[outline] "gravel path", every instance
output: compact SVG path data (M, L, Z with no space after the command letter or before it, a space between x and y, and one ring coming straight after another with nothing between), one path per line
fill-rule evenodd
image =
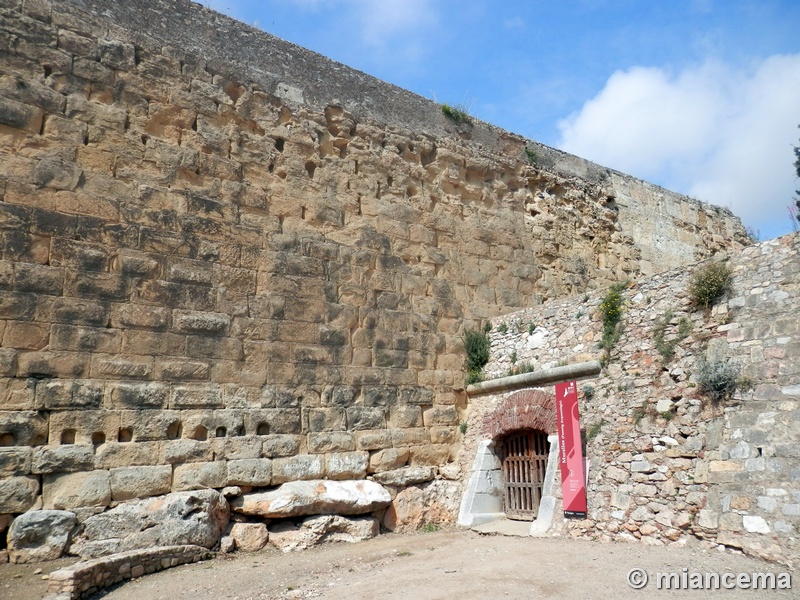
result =
M424 534L388 535L360 544L331 544L304 552L285 554L266 552L180 568L130 583L106 595L109 600L170 600L178 598L226 598L232 600L263 600L277 598L323 598L353 600L382 598L415 599L488 598L564 598L575 599L672 597L717 596L728 598L753 598L757 597L798 598L800 593L755 590L681 591L656 589L656 572L682 574L685 566L690 572L753 573L768 571L780 573L788 569L729 552L691 548L652 547L639 544L609 544L563 539L543 539L480 535L463 529ZM629 571L643 567L653 581L643 590L632 589L627 582Z
M425 534L387 535L359 544L327 544L308 551L282 554L272 549L253 554L242 554L172 569L136 580L94 597L112 600L146 600L207 599L252 600L302 598L359 599L546 598L584 599L685 598L799 598L800 592L741 589L709 591L656 589L656 573L694 573L793 573L784 566L769 564L727 551L708 550L697 547L671 548L646 546L642 544L607 544L579 540L523 538L485 535L463 530L449 530ZM39 600L44 588L37 593L31 588L41 576L14 579L20 587L2 589L15 565L0 565L0 597L18 600ZM633 568L645 569L651 580L643 590L632 589L626 579Z

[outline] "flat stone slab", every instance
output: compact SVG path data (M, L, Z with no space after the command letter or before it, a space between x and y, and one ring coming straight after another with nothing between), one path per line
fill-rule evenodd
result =
M423 483L434 479L436 471L434 467L414 466L410 466L374 474L372 478L380 484L401 487Z
M233 501L231 507L235 512L267 518L282 518L298 516L332 514L346 515L363 514L388 506L391 501L390 493L378 483L366 480L348 481L311 480L289 482L272 491L242 495Z

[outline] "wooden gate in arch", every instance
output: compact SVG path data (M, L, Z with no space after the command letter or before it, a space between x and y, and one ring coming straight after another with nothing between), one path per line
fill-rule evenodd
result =
M505 482L504 491L504 512L509 519L520 520L536 520L541 499L547 464L549 448L546 432L531 430L524 430L510 433L502 438L498 444Z
M539 389L527 389L515 392L503 399L494 411L484 417L481 433L495 441L495 453L501 462L504 476L504 510L508 518L519 520L536 520L546 473L549 449L548 435L555 434L557 430L555 405L553 392Z

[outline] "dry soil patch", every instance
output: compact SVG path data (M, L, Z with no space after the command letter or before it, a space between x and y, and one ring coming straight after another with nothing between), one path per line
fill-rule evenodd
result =
M641 544L602 543L579 540L523 538L478 534L460 529L423 534L387 535L359 544L328 544L303 552L282 554L274 550L238 555L172 569L135 580L94 597L112 600L166 600L202 598L240 600L304 598L357 599L393 598L400 599L503 598L627 599L664 598L798 598L797 592L752 590L687 591L657 590L653 581L657 572L710 572L725 573L788 572L785 566L768 564L736 553L696 547L676 548L652 547ZM646 570L651 580L644 590L634 590L627 583L628 572L636 567ZM21 600L38 600L32 587L43 582L31 578L29 587L15 587L20 592L1 596ZM12 565L0 566L0 586L5 584Z

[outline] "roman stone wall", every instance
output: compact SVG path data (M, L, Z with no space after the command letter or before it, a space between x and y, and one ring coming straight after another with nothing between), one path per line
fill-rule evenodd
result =
M268 486L298 479L355 479L408 465L443 466L454 459L464 405L461 332L487 318L670 265L681 264L746 242L740 222L732 215L486 125L452 123L436 104L185 1L1 0L0 5L0 471L0 516L37 508L72 509L203 487ZM536 165L526 160L525 146L537 151Z
M653 544L684 544L694 537L773 560L795 561L800 554L796 536L800 523L800 351L800 235L796 234L757 244L727 258L733 274L730 292L708 313L691 307L687 288L699 265L633 281L623 293L623 332L600 376L579 382L579 408L590 462L588 495L589 515L585 521L555 520L550 533L606 539L639 540ZM599 345L603 331L598 307L607 291L602 289L495 319L488 376L502 376L526 362L537 369L603 358ZM516 392L471 397L460 464L467 470L481 442L492 439L493 423L505 414L498 409ZM739 389L729 400L716 404L697 390L698 376L703 361L734 364L739 370Z

